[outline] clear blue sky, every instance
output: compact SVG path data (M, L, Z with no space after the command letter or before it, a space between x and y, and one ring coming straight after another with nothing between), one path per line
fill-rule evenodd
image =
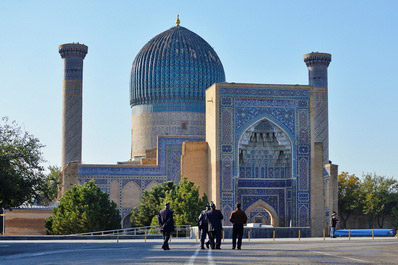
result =
M224 66L228 82L291 84L308 84L307 71L302 55L311 51L328 52L333 56L329 69L329 93L330 159L339 166L339 171L346 171L359 175L369 172L398 178L398 102L398 15L398 1L264 1L209 1L205 0L197 1L115 1L64 1L50 0L46 1L2 0L0 4L0 116L10 116L47 146L42 150L49 165L60 165L61 155L61 106L63 63L58 53L58 44L78 42L88 45L89 51L84 63L83 134L83 163L112 163L129 160L130 146L131 116L129 102L129 78L132 61L144 44L156 35L175 25L176 14L180 13L181 25L199 34L216 50Z

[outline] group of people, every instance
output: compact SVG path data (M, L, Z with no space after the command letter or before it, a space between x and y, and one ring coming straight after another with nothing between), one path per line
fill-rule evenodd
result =
M202 211L198 219L198 226L200 233L200 243L201 249L205 249L204 247L205 243L207 248L211 247L211 249L221 249L222 229L222 225L221 220L224 218L220 210L217 210L215 204L210 204L212 205L207 205L206 210ZM241 210L241 204L237 203L236 208L231 214L229 219L233 226L232 245L232 249L241 249L243 233L243 227L246 222L247 224L247 217L244 211ZM206 236L210 239L206 242Z
M206 205L206 210L201 212L198 218L198 226L200 234L200 248L205 250L205 246L212 249L221 249L222 231L222 225L223 215L220 210L216 210L216 205L213 203ZM235 210L231 213L229 221L233 224L232 243L232 249L241 249L244 226L247 222L247 216L243 210L241 210L241 204L238 203ZM165 250L170 250L168 243L171 234L174 230L174 226L173 213L170 209L170 204L167 202L164 209L159 212L158 217L159 226L163 234L163 239L164 241L162 247ZM335 211L332 212L330 237L335 238L336 225L339 220ZM209 240L207 242L206 240L207 235Z
M224 217L220 210L216 210L216 205L214 203L206 205L206 210L201 212L198 218L198 226L200 233L200 245L201 249L205 249L205 247L213 249L221 249L222 231L222 221ZM247 217L244 211L241 210L241 204L238 203L235 210L230 214L230 221L233 225L232 244L232 249L241 249L243 233L243 227L246 222L247 224ZM164 209L159 212L158 217L158 222L163 235L163 242L162 249L166 250L170 250L168 243L171 234L174 230L174 226L173 213L170 209L170 204L167 202ZM206 243L206 237L208 237L208 241Z

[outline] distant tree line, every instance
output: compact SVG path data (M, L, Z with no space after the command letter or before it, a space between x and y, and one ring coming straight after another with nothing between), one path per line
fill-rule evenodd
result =
M366 174L360 178L347 172L342 172L338 177L338 205L342 228L347 228L347 222L350 217L354 215L364 215L368 217L368 222L369 228L383 228L386 217L389 217L395 229L398 229L398 182L396 179L389 177L379 176L375 174Z

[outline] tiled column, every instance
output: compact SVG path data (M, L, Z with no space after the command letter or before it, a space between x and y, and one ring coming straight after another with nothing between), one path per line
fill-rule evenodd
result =
M62 166L63 170L71 161L81 162L82 144L82 93L83 61L89 48L85 45L77 43L67 43L59 46L59 52L64 61L63 99L63 113L62 146Z
M308 67L309 73L309 85L313 87L311 92L312 92L314 100L314 122L313 126L314 132L314 142L322 142L323 146L323 164L329 164L328 132L328 75L327 73L328 67L331 61L331 54L325 53L320 53L311 53L304 55L304 61Z

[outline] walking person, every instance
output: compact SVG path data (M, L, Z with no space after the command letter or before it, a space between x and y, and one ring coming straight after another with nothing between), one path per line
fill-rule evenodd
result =
M208 203L206 206L206 210L203 210L199 216L198 221L198 227L200 234L200 243L201 249L205 249L204 246L206 238L206 236L208 233L208 223L206 213L210 210L210 206ZM206 244L207 248L209 248L209 241L207 241Z
M167 202L165 204L165 208L158 213L158 221L160 228L160 229L163 234L163 239L164 241L162 247L163 250L170 250L168 243L169 239L170 239L170 235L174 230L173 210L172 212L170 209L170 204L171 203Z
M337 222L339 222L339 220L337 216L337 213L334 211L333 211L331 219L331 223L330 236L332 238L336 238L336 236L335 235Z
M211 249L221 249L221 244L222 224L223 216L221 212L221 211L216 209L216 206L213 202L211 205L211 210L210 210L206 212L206 216L208 221L208 231L210 242Z
M241 204L239 203L237 204L236 205L236 210L233 211L230 216L230 221L233 225L232 242L232 249L236 249L236 240L238 241L237 244L237 249L241 249L244 226L247 222L247 216L243 210L241 210Z

